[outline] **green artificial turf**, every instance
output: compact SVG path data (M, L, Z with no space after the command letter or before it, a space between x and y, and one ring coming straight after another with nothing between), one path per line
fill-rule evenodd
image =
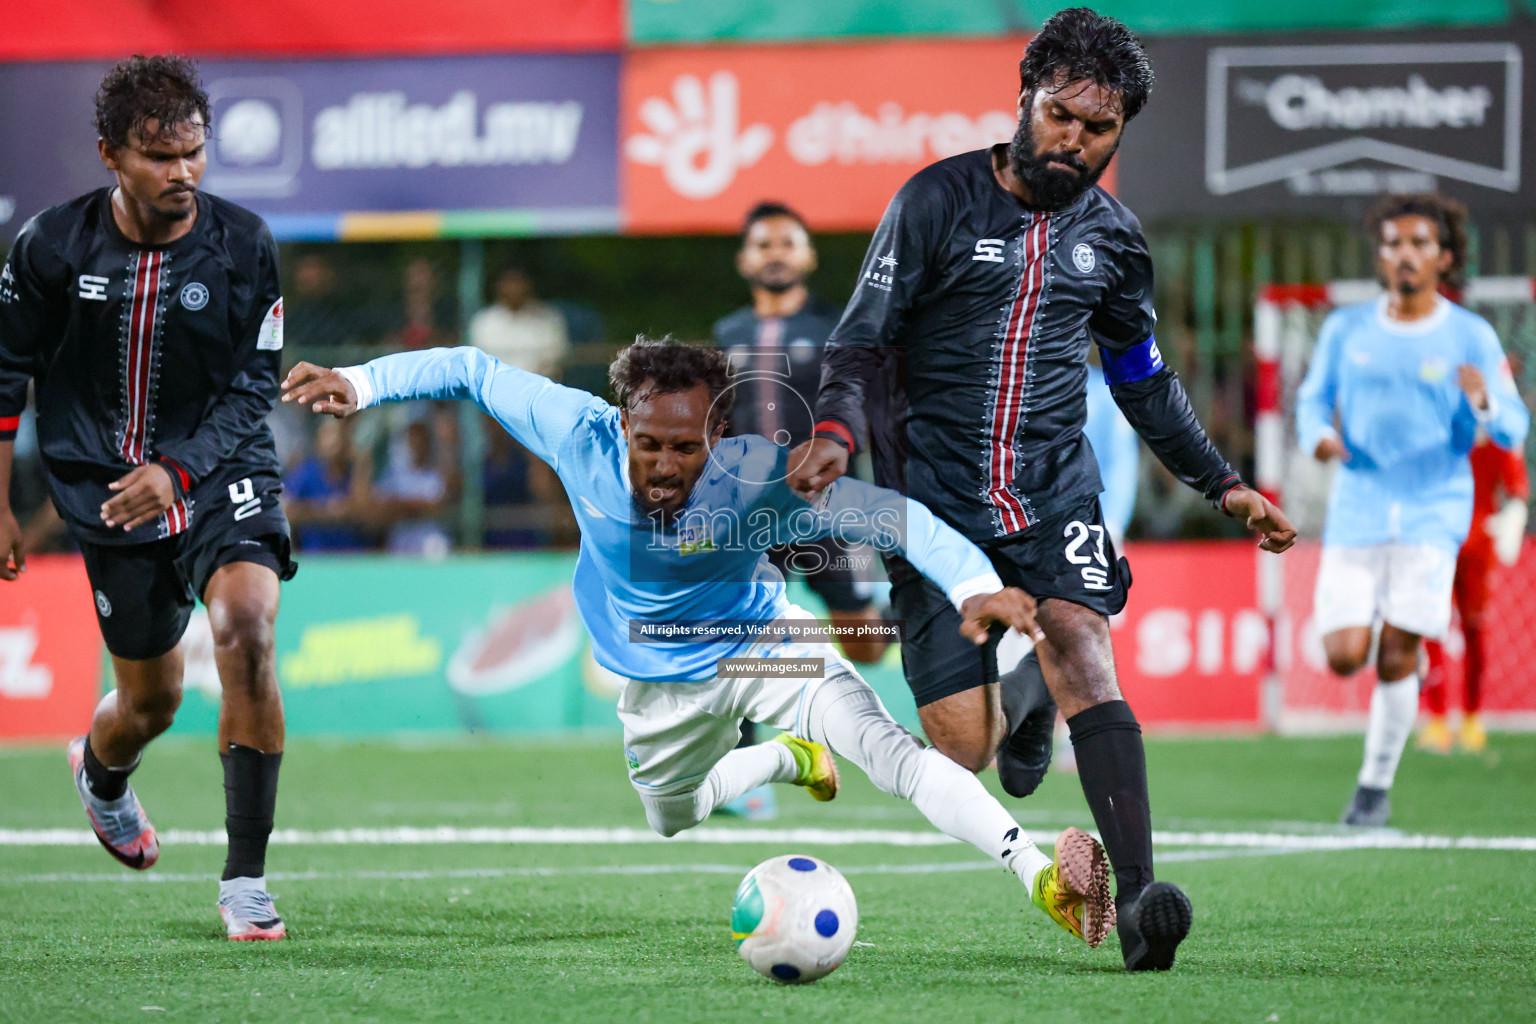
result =
M158 867L143 875L127 872L94 846L0 846L0 1022L601 1021L1107 1021L1512 1021L1536 1019L1536 851L1366 850L1276 854L1216 846L1160 848L1160 876L1183 884L1196 907L1196 927L1169 975L1125 976L1114 940L1090 952L1029 906L1021 885L965 846L798 845L845 870L860 902L860 942L839 971L815 985L784 989L757 977L734 953L727 921L737 879L757 861L791 851L781 843L273 845L267 866L292 938L282 943L226 943L214 906L220 848L166 843ZM644 816L626 781L616 737L555 743L421 745L297 743L285 755L277 825L297 829L412 825L644 828ZM1155 826L1165 830L1329 834L1358 768L1359 739L1149 740ZM1394 824L1406 831L1452 836L1536 836L1536 738L1495 736L1483 758L1407 755L1394 796ZM220 773L210 742L161 741L133 781L159 829L217 830L222 824ZM59 750L0 750L0 830L85 826ZM826 806L782 788L781 817L769 827L714 819L710 827L927 830L920 816L848 769L838 801ZM1074 776L1053 776L1031 801L1004 801L1033 833L1091 824Z

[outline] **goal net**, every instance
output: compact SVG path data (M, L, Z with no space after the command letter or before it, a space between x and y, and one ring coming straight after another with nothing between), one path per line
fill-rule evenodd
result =
M1347 280L1321 285L1272 285L1261 288L1255 311L1256 398L1255 437L1255 475L1259 488L1281 504L1301 532L1296 548L1282 556L1259 555L1260 594L1273 627L1273 669L1265 697L1266 715L1271 725L1286 732L1326 731L1358 728L1363 723L1374 675L1368 670L1346 681L1328 673L1311 611L1328 490L1335 467L1321 465L1298 447L1295 436L1295 395L1304 377L1322 320L1336 306L1371 300L1382 293L1375 281ZM1517 565L1496 569L1487 624L1489 640L1481 703L1487 721L1509 728L1536 728L1536 633L1528 625L1536 619L1536 542L1528 537ZM1486 277L1469 281L1461 302L1493 324L1508 355L1522 394L1529 395L1536 380L1536 278ZM1446 641L1451 707L1460 706L1462 637L1457 621ZM1536 455L1535 438L1528 440L1527 460Z

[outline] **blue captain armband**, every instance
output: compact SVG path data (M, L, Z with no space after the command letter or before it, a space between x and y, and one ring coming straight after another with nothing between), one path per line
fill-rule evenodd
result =
M1112 386L1134 383L1149 378L1165 367L1154 336L1149 336L1146 341L1121 351L1117 352L1101 346L1100 353L1106 383Z

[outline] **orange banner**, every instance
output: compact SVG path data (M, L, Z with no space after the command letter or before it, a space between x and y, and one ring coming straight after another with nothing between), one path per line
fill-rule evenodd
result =
M100 692L102 647L84 563L77 556L42 556L29 559L25 574L16 582L0 583L0 740L58 740L85 732Z
M627 55L621 90L621 193L629 230L640 233L737 231L748 208L764 198L786 202L801 212L815 231L872 229L895 191L916 171L943 158L1011 139L1017 126L1018 65L1024 38L965 41L902 42L838 45L645 49Z

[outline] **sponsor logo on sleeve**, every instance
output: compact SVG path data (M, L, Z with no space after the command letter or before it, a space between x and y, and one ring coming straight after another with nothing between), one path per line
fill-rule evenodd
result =
M263 319L257 341L257 350L279 351L283 348L284 340L283 325L284 321L283 308L283 301L280 297L274 303Z

